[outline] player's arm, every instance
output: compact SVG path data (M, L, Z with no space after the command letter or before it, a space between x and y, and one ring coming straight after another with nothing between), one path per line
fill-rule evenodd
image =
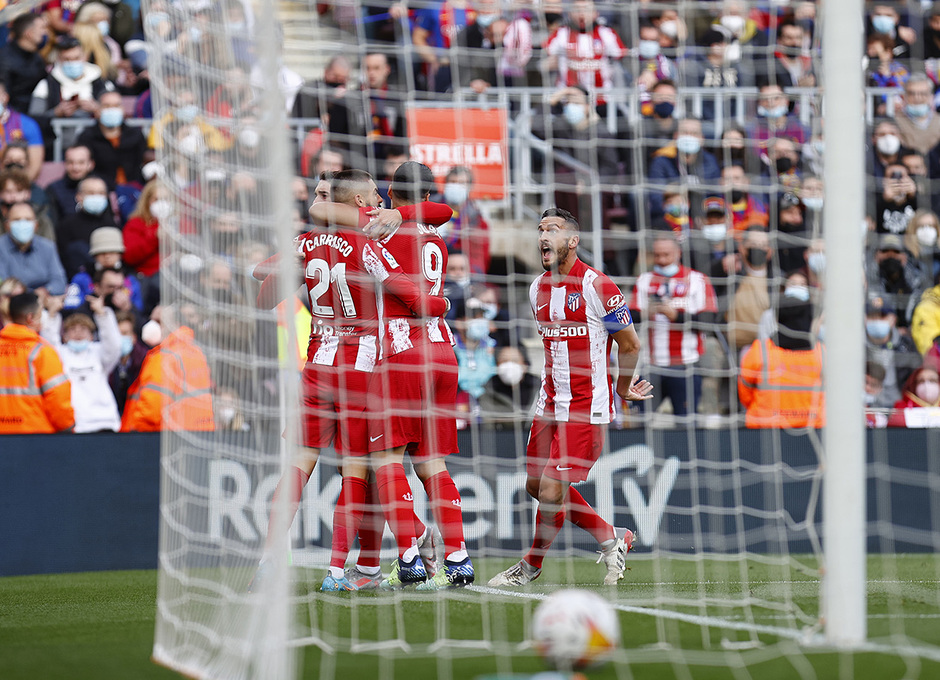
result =
M371 240L382 240L393 233L402 223L415 221L434 226L439 226L448 222L453 216L453 209L448 205L428 201L401 207L394 209L376 208L365 212L371 219L363 228Z
M275 253L275 254L266 259L255 266L252 272L252 277L259 281L263 281L270 275L276 272L280 261L280 253Z
M378 244L368 244L363 248L362 259L366 270L381 283L386 292L399 298L416 317L438 317L447 313L451 306L446 298L425 294L408 274L404 272L390 253ZM377 254L376 249L382 254Z
M634 373L639 357L640 341L632 323L611 334L618 347L618 360L619 372L616 387L617 394L626 401L640 401L653 398L652 392L653 386L647 381L639 379Z

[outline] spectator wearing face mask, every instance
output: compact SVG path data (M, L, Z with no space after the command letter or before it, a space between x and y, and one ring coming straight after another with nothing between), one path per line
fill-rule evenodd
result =
M877 182L885 177L888 166L900 162L901 156L908 151L902 148L900 128L893 120L881 120L876 123L873 129L870 151L868 155L867 168L867 174L870 182ZM881 186L876 188L880 192Z
M915 30L908 26L901 25L899 12L893 5L885 3L874 3L871 8L866 27L866 36L877 35L887 36L892 46L891 51L895 58L907 61L911 58L911 47L917 40L917 35Z
M701 37L698 43L702 48L697 57L681 60L682 84L688 87L713 89L715 95L705 97L702 103L702 118L711 125L716 117L716 111L721 110L725 120L734 119L737 113L737 103L735 97L722 97L722 89L727 88L753 87L755 80L754 72L750 67L750 60L728 59L729 54L733 52L729 31L723 28L712 28Z
M916 183L912 180L905 166L900 163L891 163L886 168L886 176L881 180L882 188L876 199L874 215L875 227L876 232L882 234L886 233L902 235L906 232L908 224L918 207L919 200Z
M911 373L922 364L922 358L910 336L900 334L896 327L897 316L890 300L879 296L871 296L866 305L866 351L868 359L880 365L885 371L883 382L883 389L879 398L872 406L880 408L890 408L901 396L900 387L904 384Z
M789 100L780 85L773 83L764 83L759 88L759 96L757 110L757 120L748 127L748 138L762 142L781 137L790 139L799 145L805 144L811 137L809 130L800 122L799 118L791 113Z
M499 423L516 423L520 417L528 415L538 395L540 384L539 378L531 373L525 355L518 347L510 345L499 348L496 355L496 375L491 378L480 401L483 417L486 422Z
M453 216L450 221L439 227L438 231L450 251L459 251L465 253L469 258L471 273L481 275L486 274L489 268L490 256L489 227L471 194L474 188L472 171L463 166L453 166L445 176L442 196L436 201L445 203L453 209Z
M787 192L782 194L778 202L776 244L778 263L781 271L792 271L801 267L805 261L804 254L811 234L807 233L801 201L794 193Z
M908 315L903 311L908 309L908 304L912 299L917 300L926 288L929 280L918 261L910 256L904 247L901 237L893 234L882 234L876 248L869 248L866 259L866 275L869 294L880 295L891 301L893 308L902 312L897 319L897 326L905 329L908 325Z
M654 386L654 399L649 402L650 411L655 411L665 396L670 399L673 414L677 416L695 415L701 391L701 375L695 370L704 352L704 336L699 325L715 323L718 310L716 296L708 277L681 264L681 248L675 237L667 232L658 234L652 244L653 271L643 273L638 277L629 306L635 323L643 321L648 334L650 361L650 374L647 378Z
M739 252L735 261L736 287L730 298L728 313L728 343L734 350L738 351L751 345L758 336L759 323L763 313L771 306L770 293L771 280L769 264L771 260L772 252L768 233L760 227L749 227L739 243Z
M99 107L96 116L98 124L85 129L78 138L78 144L85 146L90 150L95 169L95 173L107 182L109 191L114 191L123 185L134 184L139 189L144 183L142 168L147 147L146 140L140 128L128 126L125 121L122 99L119 93L110 91L101 94L98 99Z
M72 403L75 414L75 432L80 433L120 430L120 418L116 402L108 383L108 376L118 363L121 351L120 333L113 311L105 306L103 297L89 296L88 302L95 319L81 313L73 314L63 321L60 314L50 315L44 325L42 334L56 349L62 361L65 373L72 385ZM95 342L96 326L100 340Z
M463 413L463 417L458 416L458 425L462 419L466 423L479 421L480 415L479 399L484 393L486 384L496 373L495 350L496 344L491 335L491 325L495 315L494 310L488 309L476 296L467 299L462 310L458 309L455 326L456 332L454 349L458 362L458 389L457 406L458 414Z
M921 367L914 371L905 383L902 396L894 405L895 411L889 418L888 425L902 427L936 427L940 419L937 411L931 410L940 407L940 376L934 363L926 363ZM932 409L927 411L922 409Z
M9 98L5 84L0 80L0 141L7 145L14 144L23 144L26 151L27 160L23 168L31 181L35 181L41 171L45 153L44 141L39 125L36 120L17 111L9 104Z
M678 71L674 61L663 54L660 42L660 29L652 23L647 21L642 21L638 30L638 42L635 49L631 50L633 75L640 96L641 106L650 100L650 93L657 83L664 80L674 81L678 79Z
M67 280L54 243L36 234L36 216L32 207L27 203L16 203L10 207L4 221L5 232L0 238L0 280L10 277L14 277L20 280L29 288L37 292L41 289L51 295L59 296L65 293Z
M723 312L727 309L727 293L730 274L734 272L728 270L734 259L734 245L731 235L730 223L731 219L724 198L712 196L705 199L702 204L701 215L695 219L696 228L690 234L689 244L692 268L708 275L713 285L719 304L719 310Z
M940 235L940 220L933 211L920 209L916 211L909 222L904 237L904 245L908 252L921 263L925 273L929 276L934 277L940 272L940 250L937 246Z
M67 35L59 38L56 44L57 59L48 76L37 85L33 92L28 113L37 120L43 132L48 158L55 135L50 122L55 118L92 118L98 111L97 99L105 90L115 90L114 85L104 77L99 67L87 61L88 56L81 44L73 37ZM73 137L62 140L67 146L75 141Z
M879 364L870 360L866 362L864 391L863 398L866 409L866 419L868 427L884 427L887 421L886 418L880 419L874 418L868 410L877 408L876 403L880 401L883 388L883 384L886 376L886 370Z
M758 329L758 339L762 340L773 337L777 332L777 310L782 301L810 302L813 298L807 279L803 271L795 270L786 275L783 287L778 297L773 299L771 308L765 310L760 319Z
M644 151L644 157L647 167L656 151L675 137L677 121L674 116L677 97L677 89L674 80L662 79L651 86L648 95L648 101L642 106L642 117L640 121L640 136L642 140Z
M937 116L934 104L935 89L933 83L928 76L922 73L914 73L904 85L903 105L895 110L895 120L900 133L900 140L903 145L923 155L929 154L940 142L940 116Z
M908 69L894 57L892 50L893 42L889 36L878 34L869 35L866 43L867 59L868 65L866 75L867 84L872 87L879 88L890 88L894 89L902 87L910 76ZM874 95L874 110L876 116L884 116L887 112L887 95Z
M824 280L826 266L825 239L817 238L811 240L804 254L806 265L803 270L806 275L808 283L811 288L822 288Z
M649 167L648 178L652 184L664 185L677 180L681 181L683 185L716 184L721 174L720 166L714 156L702 148L704 140L701 121L693 118L686 118L678 121L674 142L657 150ZM650 190L648 197L650 216L654 220L664 215L662 190ZM703 197L698 191L689 196L691 202L701 201Z
M123 414L128 390L139 374L141 366L146 355L150 348L138 339L136 328L137 324L137 316L131 311L121 311L115 315L120 334L121 354L116 366L108 377L108 382L115 399L119 413Z
M739 402L746 408L745 423L747 428L820 428L825 426L825 398L822 379L823 357L822 347L812 336L813 311L812 302L784 295L777 312L777 332L774 337L753 342L742 356L738 386Z
M27 203L32 207L36 217L36 234L56 243L56 233L54 227L55 222L50 215L52 211L50 203L33 204L32 199L33 195L32 186L26 172L15 167L11 167L0 172L0 217L6 218L11 206L17 203Z
M75 211L70 215L64 216L57 226L57 243L62 263L66 270L66 275L70 278L89 265L90 256L89 251L91 234L101 227L114 226L116 222L111 208L107 185L103 179L92 176L81 181L77 189Z

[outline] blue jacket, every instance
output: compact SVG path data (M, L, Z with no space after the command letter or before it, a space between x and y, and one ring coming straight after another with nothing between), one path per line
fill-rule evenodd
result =
M19 279L30 289L45 287L51 295L65 295L67 282L65 271L60 261L56 246L52 241L40 236L34 236L29 246L24 252L19 247L7 233L0 236L0 280L12 277Z
M680 179L682 176L679 168L678 153L674 145L670 145L656 152L649 166L648 178L651 183L665 185ZM694 188L694 184L717 184L721 173L721 169L714 155L709 152L700 150L693 166L687 169L685 176L694 179L689 183L690 188ZM654 220L663 216L663 197L662 190L650 190L649 195L650 216Z

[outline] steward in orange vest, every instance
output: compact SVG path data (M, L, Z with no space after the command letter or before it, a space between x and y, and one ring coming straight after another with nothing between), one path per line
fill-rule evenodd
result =
M809 302L798 302L794 304L792 299L782 296L778 316L778 331L774 340L755 340L745 354L741 362L738 390L740 402L746 407L745 425L749 428L820 428L825 426L825 407L822 374L823 370L823 347L811 339L812 307Z
M193 330L181 325L166 337L146 355L138 377L129 389L121 427L121 432L170 430L177 431L211 431L215 429L210 374L205 354L195 345ZM164 314L169 316L171 310L165 309Z
M0 330L0 434L54 433L71 429L75 422L71 399L71 386L55 348L37 334L41 325L42 310L38 297L33 293L24 293L11 298L9 311L12 322Z

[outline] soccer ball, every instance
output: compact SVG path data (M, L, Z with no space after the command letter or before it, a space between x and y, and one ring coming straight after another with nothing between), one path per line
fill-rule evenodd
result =
M537 607L532 624L532 638L537 651L550 665L562 670L574 670L601 664L609 659L619 644L620 634L619 620L614 610L607 601L595 593L580 589L564 589L553 594Z

